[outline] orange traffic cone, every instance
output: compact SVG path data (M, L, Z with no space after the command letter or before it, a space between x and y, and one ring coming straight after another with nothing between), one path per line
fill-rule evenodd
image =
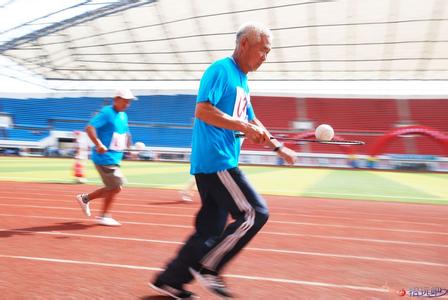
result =
M85 177L84 168L84 164L81 160L77 159L75 160L74 169L74 176L76 177L76 181L79 183L84 183L88 180Z

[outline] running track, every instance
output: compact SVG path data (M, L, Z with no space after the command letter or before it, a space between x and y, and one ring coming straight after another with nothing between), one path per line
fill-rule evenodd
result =
M266 196L271 212L269 222L249 245L225 270L225 279L232 290L241 299L406 299L397 295L397 290L415 287L448 287L448 206L377 202ZM74 194L93 190L94 186L51 184L28 184L12 182L0 182L0 299L135 299L148 300L167 299L153 293L146 285L173 255L192 229L193 218L198 206L197 202L190 204L178 202L178 192L170 190L126 188L113 207L114 215L124 226L117 228L98 226L90 219L84 217L74 198ZM194 283L189 288L200 295L202 299L215 299ZM97 214L102 200L92 203L93 214Z

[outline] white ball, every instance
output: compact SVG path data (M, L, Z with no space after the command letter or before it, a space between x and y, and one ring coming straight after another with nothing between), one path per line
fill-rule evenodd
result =
M334 135L334 131L332 127L330 125L326 124L322 124L318 126L315 131L315 135L318 140L327 141L329 141L333 139Z
M135 146L135 149L140 150L146 149L145 148L145 144L142 142L136 142L134 146Z

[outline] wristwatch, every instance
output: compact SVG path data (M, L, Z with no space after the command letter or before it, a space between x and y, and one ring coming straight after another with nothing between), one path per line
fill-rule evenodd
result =
M278 152L284 145L285 144L281 143L273 149L274 152Z

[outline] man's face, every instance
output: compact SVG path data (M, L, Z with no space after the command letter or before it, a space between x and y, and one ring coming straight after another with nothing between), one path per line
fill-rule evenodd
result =
M122 98L120 97L115 97L114 100L114 107L116 111L121 112L126 110L130 105L131 100Z
M247 67L249 72L256 71L262 64L266 60L267 56L271 49L271 45L270 41L268 37L264 35L262 35L259 41L250 41L250 39L246 39L245 42L246 44L244 45L246 52L245 58Z

